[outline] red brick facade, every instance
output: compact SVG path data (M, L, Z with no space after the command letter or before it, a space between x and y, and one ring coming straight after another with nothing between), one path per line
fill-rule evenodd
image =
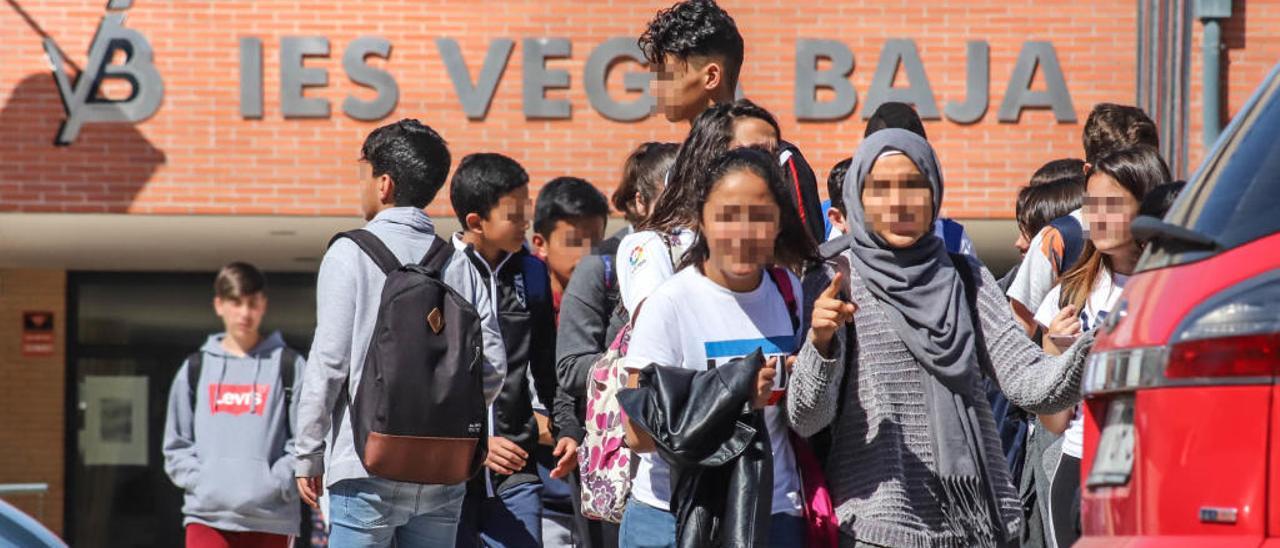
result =
M36 27L50 35L79 67L103 12L103 1L20 2L27 19L13 9L0 10L8 59L0 68L0 163L7 167L0 181L0 211L327 215L352 215L354 162L362 136L377 123L352 121L340 108L348 94L367 99L375 93L350 81L342 69L342 53L356 36L383 36L394 44L390 59L370 61L393 74L400 87L399 105L386 120L415 116L436 127L452 143L456 156L482 150L507 152L525 164L536 182L567 173L586 177L607 191L615 185L620 162L631 146L643 140L677 140L685 131L657 117L633 124L610 121L591 109L583 85L583 65L593 47L613 36L637 36L652 13L667 2L414 2L210 2L136 0L126 24L149 38L165 88L164 104L153 118L140 124L89 124L69 148L50 145L64 115ZM950 184L946 213L963 218L1010 218L1013 194L1045 160L1079 155L1079 130L1091 106L1101 101L1133 102L1135 91L1135 3L1109 0L1061 2L919 2L896 8L867 0L805 3L725 0L748 42L743 91L779 116L786 138L800 145L822 178L830 165L856 148L863 126L860 115L882 45L890 38L914 38L940 108L965 100L965 41L979 39L990 42L990 99L986 115L978 123L927 122ZM853 50L857 64L851 78L860 100L855 115L841 122L797 122L792 112L795 44L798 37L840 40ZM1280 27L1280 1L1237 2L1237 17L1224 25L1226 112L1233 112L1280 55L1280 43L1268 29ZM996 113L1023 42L1046 40L1055 46L1079 121L1059 124L1049 110L1025 110L1017 124L997 123ZM283 119L279 108L279 44L282 36L327 36L332 53L305 63L328 71L329 86L306 91L331 102L330 119ZM562 36L572 40L572 58L548 61L548 68L569 70L571 87L546 93L572 102L571 120L528 121L521 111L521 38ZM455 37L475 79L491 38L511 38L517 42L485 120L470 121L464 114L433 39ZM239 111L239 39L250 35L263 40L265 114L261 120L242 120ZM1199 142L1199 42L1193 52L1192 141ZM622 73L640 68L624 61L609 78L610 91L622 100ZM112 84L107 94L127 94L127 86ZM448 214L447 205L439 200L432 213Z

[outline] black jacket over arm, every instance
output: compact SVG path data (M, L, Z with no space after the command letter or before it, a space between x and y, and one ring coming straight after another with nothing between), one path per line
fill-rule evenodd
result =
M707 371L651 365L640 372L639 388L619 392L618 400L630 419L653 439L659 454L672 468L671 509L677 519L677 545L687 548L715 546L767 546L773 481L771 445L762 412L750 409L757 375L764 362L763 356L758 350L752 354Z

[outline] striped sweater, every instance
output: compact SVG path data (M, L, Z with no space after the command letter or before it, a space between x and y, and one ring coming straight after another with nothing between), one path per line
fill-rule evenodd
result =
M787 402L790 425L799 435L810 436L832 424L833 441L826 471L842 531L862 544L899 547L942 547L975 545L990 530L990 524L970 523L944 510L925 393L926 373L903 343L880 304L854 269L850 279L852 297L859 310L855 313L856 350L850 353L843 330L832 343L831 359L824 359L809 342L800 351L789 386ZM1012 404L1035 413L1051 413L1069 408L1079 401L1083 364L1093 337L1087 336L1060 357L1048 357L1027 338L1012 316L1008 303L991 274L975 262L981 330L999 383ZM973 390L992 477L1009 537L1017 538L1021 512L982 386L974 385ZM807 307L826 288L833 273L828 269L812 273L804 282ZM843 383L846 370L855 376Z

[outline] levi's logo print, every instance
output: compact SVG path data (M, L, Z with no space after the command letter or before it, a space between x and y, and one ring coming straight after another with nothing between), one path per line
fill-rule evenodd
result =
M246 384L241 385L233 384L211 384L208 388L211 414L228 413L232 415L239 415L249 412L256 415L263 415L271 388L270 384L260 384L256 385Z
M768 405L775 405L785 392L788 380L785 365L787 357L796 351L796 341L794 335L763 338L704 342L708 369L723 365L735 359L743 357L758 349L762 351L766 362L771 358L778 358L777 373L775 377L773 394Z

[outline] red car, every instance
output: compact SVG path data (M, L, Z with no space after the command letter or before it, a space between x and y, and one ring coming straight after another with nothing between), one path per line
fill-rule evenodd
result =
M1085 451L1082 463L1082 546L1280 547L1280 318L1280 69L1278 65L1239 113L1164 220L1141 218L1132 225L1136 236L1153 239L1115 309L1102 326L1085 375Z

